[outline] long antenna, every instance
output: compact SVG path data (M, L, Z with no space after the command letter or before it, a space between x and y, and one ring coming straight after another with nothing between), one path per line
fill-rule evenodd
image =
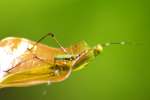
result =
M122 41L120 42L109 42L102 44L103 47L107 47L113 45L122 45L133 44L130 42Z

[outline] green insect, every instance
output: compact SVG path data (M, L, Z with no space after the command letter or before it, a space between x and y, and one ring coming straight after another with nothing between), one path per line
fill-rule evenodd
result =
M0 88L11 87L22 87L29 86L46 83L53 83L62 81L68 78L70 74L74 71L75 71L79 70L83 68L93 59L102 52L103 48L103 47L107 46L111 44L125 44L125 42L118 43L114 43L98 44L97 45L93 47L89 47L87 43L84 41L79 42L70 46L71 47L65 48L58 41L52 33L48 33L36 42L27 39L14 37L8 37L0 41ZM49 36L51 36L56 42L60 47L60 48L49 47L46 45L39 43L45 38Z

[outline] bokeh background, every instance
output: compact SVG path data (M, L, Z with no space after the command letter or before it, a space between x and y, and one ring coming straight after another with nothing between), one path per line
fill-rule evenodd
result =
M32 40L38 40L40 37L49 32L54 32L58 40L66 47L73 43L82 40L86 40L92 47L98 43L112 42L123 41L129 41L137 43L143 43L140 45L112 46L105 48L103 53L90 63L87 67L80 71L72 73L72 74L68 79L63 82L55 84L47 85L45 84L31 87L21 88L9 88L0 90L0 100L150 100L150 55L150 13L150 4L149 0L0 0L0 39L10 36L21 37L28 38ZM41 42L51 46L58 47L54 41L50 39L47 39Z

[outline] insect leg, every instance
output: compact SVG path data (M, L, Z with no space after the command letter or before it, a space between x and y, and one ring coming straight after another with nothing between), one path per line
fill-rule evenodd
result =
M37 40L35 44L32 44L34 45L30 48L28 48L26 49L32 53L32 48L33 50L35 46L47 37L49 36L53 37L51 38L55 40L53 41L57 41L56 42L60 47L65 54L69 54L67 51L55 37L53 33L48 33L42 37L38 40ZM35 58L40 59L38 60L43 60L37 56L34 54L33 54Z
M27 59L23 61L18 63L11 68L3 72L7 72L8 73L13 69L24 63L33 59L37 59L43 62L47 63L49 62L47 62L43 59L38 57L35 55L33 55L33 57L29 59Z
M37 41L36 42L29 50L31 50L40 42L46 38L46 37L51 36L54 41L58 44L63 51L64 53L68 54L67 50L62 46L60 42L56 39L53 33L49 33L47 34L42 37Z

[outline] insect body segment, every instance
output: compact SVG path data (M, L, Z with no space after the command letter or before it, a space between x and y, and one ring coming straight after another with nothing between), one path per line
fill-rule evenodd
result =
M102 46L98 45L93 48L89 47L87 43L84 41L74 44L67 48L62 47L62 46L56 39L52 34L52 37L56 40L60 47L61 48L57 48L49 47L46 45L39 43L44 37L38 41L38 43L27 39L21 38L12 37L10 38L6 38L0 41L0 86L1 88L8 87L21 87L35 85L50 82L54 83L55 82L59 82L65 80L70 75L72 71L76 71L86 66L89 62L91 60L97 56L102 50Z
M75 55L69 55L71 54L67 55L59 55L54 58L55 60L59 60L70 61L74 60L76 57Z

